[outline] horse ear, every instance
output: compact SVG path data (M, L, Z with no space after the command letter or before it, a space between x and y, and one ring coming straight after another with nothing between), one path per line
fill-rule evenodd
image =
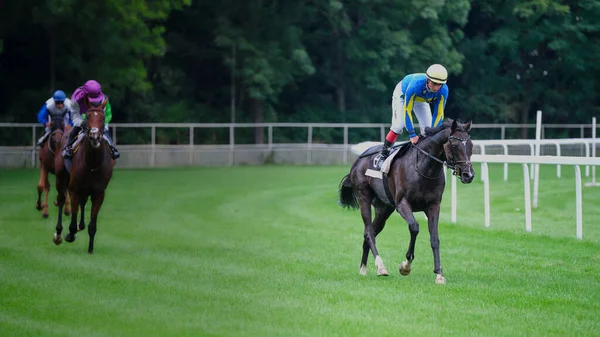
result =
M451 127L451 131L453 132L457 129L458 125L455 119L454 121L453 119Z
M470 120L465 124L464 123L463 127L466 132L469 132L471 128L472 124L472 121Z
M100 107L102 109L104 109L108 102L108 98L105 98Z

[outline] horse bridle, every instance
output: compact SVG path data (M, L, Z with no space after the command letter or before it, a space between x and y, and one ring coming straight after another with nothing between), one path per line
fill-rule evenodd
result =
M464 160L458 161L456 160L457 156L457 154L455 150L455 148L450 142L451 138L457 140L462 143L464 142L465 144L465 151L466 149L466 142L470 139L470 135L469 137L468 133L466 138L460 138L453 136L449 136L448 141L444 146L447 144L449 144L452 154L452 163L448 163L445 165L453 170L453 175L456 175L456 168L457 164L462 164L471 165L471 161L469 160Z
M59 127L52 125L52 126L54 129L51 133L48 139L48 148L51 153L54 154L56 149L52 149L52 140L55 134L60 133L60 134L64 134L64 130ZM64 125L62 125L62 128L64 128ZM51 123L54 124L54 121Z
M435 161L452 170L452 175L457 175L457 167L456 169L457 164L464 164L471 165L471 161L465 160L457 161L456 158L457 156L455 151L455 147L450 143L451 139L457 140L461 142L466 142L471 138L468 134L466 138L459 138L452 135L448 137L448 141L442 146L445 147L448 143L451 149L452 155L451 161L443 161L432 155L414 144L410 144L431 159ZM430 179L440 178L439 177L432 178ZM430 178L429 176L425 178Z
M55 129L50 135L48 141L48 147L49 151L53 154L55 154L55 149L52 148L52 140L55 134L60 133L60 134L64 134L64 131L60 129Z

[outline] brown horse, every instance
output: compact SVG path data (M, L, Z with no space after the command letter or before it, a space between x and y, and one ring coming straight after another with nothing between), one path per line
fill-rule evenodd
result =
M55 163L57 175L57 188L60 197L68 188L72 211L69 232L65 237L66 242L74 242L76 232L85 229L84 214L87 201L90 197L92 202L91 218L88 227L89 240L88 253L93 254L94 238L97 228L97 218L105 196L105 191L112 177L114 162L111 158L107 142L104 136L104 125L105 121L104 104L99 107L91 107L86 114L86 122L83 126L83 137L74 150L69 171L62 157L58 157ZM60 212L53 240L56 245L62 244L62 217ZM59 198L59 210L61 210L65 202L65 198ZM63 146L68 140L68 134L64 134L62 141ZM79 224L76 222L79 209L81 213Z
M395 210L407 223L411 237L405 259L399 266L399 272L406 277L411 271L411 265L414 259L415 244L420 227L412 212L425 212L427 219L437 284L445 284L440 259L438 224L442 196L445 186L444 166L450 167L465 185L472 182L474 175L471 159L473 145L468 133L471 127L471 122L464 124L449 120L436 128L426 128L426 137L421 137L417 144L406 143L400 150L400 155L393 158L388 172L381 180L367 175L368 170L373 170L373 157L379 153L381 146L377 146L368 150L357 159L350 171L342 180L339 188L340 204L344 207L359 209L364 225L363 251L359 273L365 275L369 250L373 254L378 275L387 276L388 272L376 247L376 237L383 229L388 218ZM375 207L375 216L373 220L371 206Z
M50 186L48 175L50 174L55 174L54 165L55 154L58 150L60 154L60 147L61 138L65 130L65 126L64 117L60 116L52 117L50 124L50 134L41 146L39 154L40 168L40 178L37 186L38 196L36 207L37 211L42 210L42 218L48 218L48 201ZM70 213L70 206L67 206L64 210L64 214L68 216ZM43 193L45 193L43 205L41 199ZM58 205L58 197L54 204Z

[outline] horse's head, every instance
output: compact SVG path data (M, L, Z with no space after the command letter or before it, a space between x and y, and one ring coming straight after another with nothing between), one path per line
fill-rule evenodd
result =
M86 117L86 136L93 148L99 148L102 142L104 130L105 118L104 109L100 108L93 107L87 110Z
M460 176L461 182L467 184L472 182L475 174L472 166L471 159L473 144L468 133L471 127L471 120L465 124L460 124L454 119L450 128L450 135L447 141L444 145L444 153L445 151L447 165L454 169L454 174Z
M65 124L64 117L60 116L53 116L50 123L50 128L52 132L58 130L62 130L63 132L65 128Z

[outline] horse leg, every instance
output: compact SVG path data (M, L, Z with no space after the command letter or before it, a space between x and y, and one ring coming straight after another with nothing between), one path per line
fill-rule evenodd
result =
M439 248L440 244L439 237L438 224L440 209L440 204L431 204L426 211L426 213L428 220L428 227L430 235L430 241L434 259L434 272L436 275L436 284L445 284L446 280L442 273L442 269L440 259L440 255Z
M375 217L372 223L375 238L383 229L389 216L393 213L394 209L384 205L375 207ZM370 246L365 231L365 237L363 243L363 251L360 268L360 275L366 275L366 268Z
M401 275L406 276L410 274L412 261L414 260L414 251L415 247L416 239L419 233L419 225L414 216L412 212L412 208L404 198L397 206L396 210L408 224L409 229L411 237L408 249L406 255L406 260L402 262L399 267L399 271Z
M50 189L50 185L48 175L48 173L45 169L44 186L44 192L45 194L43 208L42 217L47 219L49 215L48 210L48 201Z
M94 243L94 239L97 229L97 220L98 214L103 203L105 193L101 192L93 195L92 199L92 203L91 218L88 229L89 239L88 253L91 254L93 253Z
M65 240L68 242L74 242L76 238L75 234L77 233L77 221L78 209L79 209L78 205L81 201L81 197L72 189L70 189L71 209L72 210L71 217L71 221L69 227L69 234L66 235Z
M85 220L85 208L87 201L88 198L86 197L84 201L79 205L80 207L80 213L81 211L80 220L77 229L77 231L81 231L85 229L85 223L84 218Z
M68 203L66 203L66 205L64 209L64 214L65 216L69 216L71 213L71 209L70 202ZM67 191L65 191L65 196L68 201L69 199L69 192Z
M41 202L41 198L44 188L44 179L45 169L43 166L43 162L41 162L40 175L40 177L37 185L38 197L36 204L36 210L40 211L41 210L43 209Z
M62 242L62 229L63 231L62 222L62 210L66 202L71 202L68 200L66 200L66 188L62 184L62 180L64 177L61 179L57 173L56 181L56 185L58 204L58 219L56 227L56 231L53 237L53 241L56 245L60 245Z
M384 265L382 258L380 257L376 247L375 235L375 231L372 223L371 204L372 196L367 193L359 193L359 203L361 215L362 219L364 223L364 242L366 242L369 248L370 248L375 260L375 264L377 268L377 276L388 276L389 274L387 270ZM363 269L362 266L363 264L361 260L361 273ZM363 258L364 256L364 250L363 252ZM366 262L364 267L366 268ZM363 247L365 246L363 242Z

